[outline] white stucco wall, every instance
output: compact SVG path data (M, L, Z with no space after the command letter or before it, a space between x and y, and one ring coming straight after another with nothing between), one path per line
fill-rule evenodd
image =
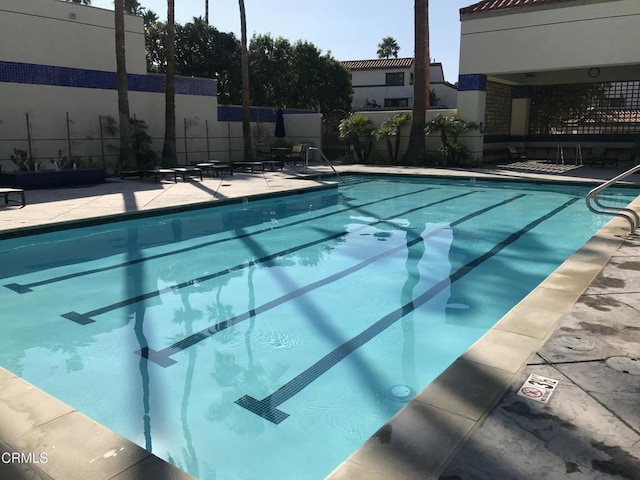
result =
M640 42L640 0L576 0L564 2L560 5L552 3L547 7L542 6L508 9L489 14L462 16L460 63L460 74L530 72L559 69L586 68L596 65L600 66L634 64L638 62L638 46Z
M71 140L71 154L101 167L103 160L103 150L100 138L99 116L118 118L117 95L115 88L115 40L113 11L53 0L0 0L0 67L5 69L4 81L0 82L0 168L11 170L17 168L9 158L16 148L27 150L30 136L32 156L48 167L51 159L69 155L69 136ZM218 121L218 107L214 81L204 81L206 94L200 90L203 80L185 78L182 82L194 86L190 94L176 94L176 129L178 160L180 164L217 159L221 160L240 159L243 148L241 122ZM146 122L157 155L161 154L164 134L165 95L162 91L162 76L146 74L142 18L126 15L126 48L128 71L139 88L129 90L130 115ZM310 142L317 146L321 144L321 116L316 114L284 115L288 143ZM115 164L118 141L104 132L104 150L107 168ZM273 131L273 122L261 125L264 130ZM259 126L251 124L255 143ZM66 113L70 119L70 135L67 129ZM185 145L185 118L187 127ZM209 144L207 153L207 126Z
M436 96L439 100L436 106L443 106L447 108L454 109L457 107L457 89L453 86L447 83L430 83L430 89L435 91Z
M114 15L112 11L56 0L0 0L0 60L100 70L115 70L115 38ZM128 73L146 73L146 66L144 48L144 31L142 17L125 15L125 37Z
M395 99L404 98L408 99L407 109L411 109L413 105L413 86L411 82L411 75L414 67L402 69L395 68L383 69L355 70L351 71L354 94L352 104L352 110L370 109L373 102L380 108L384 108L384 99ZM430 88L434 89L441 100L441 104L449 108L456 108L456 89L444 83L444 76L441 63L431 65L430 71L432 84ZM404 73L404 86L386 86L386 73Z

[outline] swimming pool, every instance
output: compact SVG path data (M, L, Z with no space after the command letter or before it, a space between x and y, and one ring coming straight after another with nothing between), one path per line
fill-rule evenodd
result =
M11 322L2 322L0 364L199 478L322 478L404 404L404 394L424 387L607 220L588 213L583 202L585 188L501 183L360 179L339 189L69 231L3 241L2 300ZM637 191L613 191L619 205L626 204Z

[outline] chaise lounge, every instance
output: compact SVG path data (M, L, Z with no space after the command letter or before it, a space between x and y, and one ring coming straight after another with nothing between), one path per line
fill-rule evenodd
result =
M0 187L0 195L4 196L4 201L5 205L9 205L10 202L18 204L21 204L22 207L26 206L25 191L22 189L4 187ZM9 195L15 195L20 197L20 201L11 199Z

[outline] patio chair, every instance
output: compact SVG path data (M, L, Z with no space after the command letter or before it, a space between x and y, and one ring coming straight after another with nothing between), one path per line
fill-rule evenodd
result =
M285 162L290 163L293 167L299 163L303 166L306 160L307 150L309 146L308 144L297 144L292 147L291 153L285 156Z
M516 160L520 159L525 160L528 158L526 152L521 150L519 150L514 146L509 146L508 148L509 152L509 156L511 160Z
M276 167L282 169L284 164L283 160L276 155L271 149L268 145L260 143L256 145L256 159L264 165L262 166L269 166L270 170L274 171Z

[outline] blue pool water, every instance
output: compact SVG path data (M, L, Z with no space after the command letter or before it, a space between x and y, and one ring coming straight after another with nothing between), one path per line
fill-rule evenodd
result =
M0 365L200 479L269 480L322 479L407 402L391 393L419 392L603 225L609 219L591 214L583 204L587 187L494 182L357 177L338 188L0 241L1 279ZM606 201L624 206L639 193L636 189L608 189Z

